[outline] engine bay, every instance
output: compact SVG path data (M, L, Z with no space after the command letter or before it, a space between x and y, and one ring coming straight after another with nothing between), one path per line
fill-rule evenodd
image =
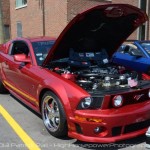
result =
M124 67L116 64L113 64L108 58L106 51L97 52L77 53L71 51L73 50L71 50L69 58L66 58L58 60L53 61L50 66L52 67L49 69L56 73L69 80L70 80L89 92L94 91L114 90L129 88L133 88L137 87L139 83L141 83L142 77L141 79L141 75L134 71L128 70Z
M130 71L126 70L123 66L117 66L109 64L102 67L96 66L91 66L87 68L76 68L68 66L67 68L61 68L57 67L53 68L53 71L59 74L63 77L74 82L84 89L89 91L94 90L105 89L117 87L123 88L124 87L133 87L137 86L139 78L140 78L138 74L134 71Z

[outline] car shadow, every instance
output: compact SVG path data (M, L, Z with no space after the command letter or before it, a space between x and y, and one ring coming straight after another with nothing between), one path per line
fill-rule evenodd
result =
M90 143L79 141L78 140L75 142L73 144L79 147L86 148L84 149L97 150L116 150L125 148L130 149L132 146L132 150L133 148L137 149L135 148L140 149L144 149L144 146L146 145L137 145L139 144L143 144L141 143L145 142L146 138L145 135L143 135L141 136L127 140L119 141L121 142L111 143L107 143L109 144L103 143Z
M37 116L42 119L41 115L35 111L25 104L20 100L14 96L10 93L10 96L22 105L30 111Z

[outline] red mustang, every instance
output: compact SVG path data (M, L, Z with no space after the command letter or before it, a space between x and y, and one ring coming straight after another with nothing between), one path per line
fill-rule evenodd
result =
M84 12L76 16L67 26L61 34L58 39L54 39L46 37L34 38L35 39L20 38L10 41L0 46L0 91L3 92L7 89L15 96L30 107L42 115L44 124L52 136L59 137L67 134L71 137L84 141L93 142L101 142L105 143L118 141L144 134L147 128L150 124L150 81L146 80L147 76L138 73L134 71L128 70L124 67L112 63L111 56L114 52L136 28L147 20L146 14L139 9L133 6L124 4L111 4L98 6Z

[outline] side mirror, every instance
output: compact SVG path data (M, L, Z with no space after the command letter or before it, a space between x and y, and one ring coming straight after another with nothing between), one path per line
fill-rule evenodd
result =
M18 62L21 62L30 63L31 61L30 57L29 57L24 54L15 54L14 56L14 60Z

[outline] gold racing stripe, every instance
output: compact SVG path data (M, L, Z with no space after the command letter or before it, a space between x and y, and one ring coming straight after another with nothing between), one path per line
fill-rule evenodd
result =
M30 100L34 102L38 105L38 103L36 99L26 94L12 85L6 81L4 79L3 84L5 85L12 89L18 93L22 95Z

